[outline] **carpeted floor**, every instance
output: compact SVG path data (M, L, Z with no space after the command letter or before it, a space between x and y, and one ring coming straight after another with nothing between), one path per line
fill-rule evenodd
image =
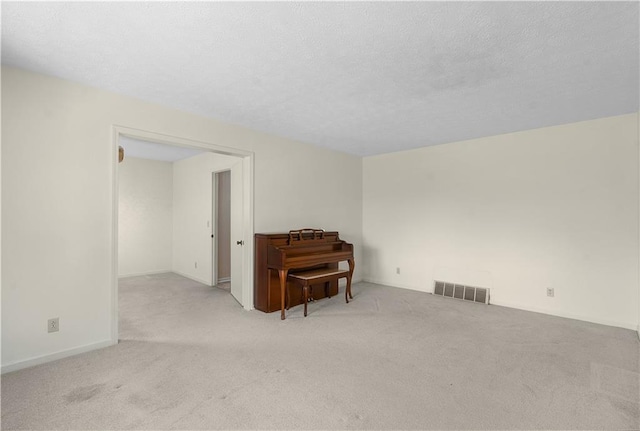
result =
M632 331L500 307L469 303L391 287L362 283L353 286L355 300L346 305L342 295L310 304L308 317L303 318L301 306L290 310L286 321L280 321L278 313L245 312L226 290L205 286L173 274L122 279L120 285L121 342L115 346L2 376L2 429L511 429L640 429L639 367L640 343Z

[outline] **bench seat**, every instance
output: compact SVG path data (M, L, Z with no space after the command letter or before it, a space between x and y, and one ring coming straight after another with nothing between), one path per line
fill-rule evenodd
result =
M303 289L304 315L306 318L307 314L307 306L310 286L317 284L325 283L343 278L347 278L347 288L345 291L345 297L347 304L349 301L348 297L350 293L351 275L350 271L334 268L321 268L295 273L289 273L288 278L294 282L301 285ZM328 292L326 297L329 297Z

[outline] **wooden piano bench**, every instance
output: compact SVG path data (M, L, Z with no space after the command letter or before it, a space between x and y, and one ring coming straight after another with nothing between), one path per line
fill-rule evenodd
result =
M349 270L344 270L332 268L322 268L296 273L292 273L288 274L288 278L292 281L302 286L303 290L304 314L305 318L307 315L307 305L309 298L309 292L312 285L315 285L325 283L343 278L347 278L347 287L345 291L345 297L347 304L349 301L348 296L350 296L351 275ZM327 297L329 297L328 292L327 293Z

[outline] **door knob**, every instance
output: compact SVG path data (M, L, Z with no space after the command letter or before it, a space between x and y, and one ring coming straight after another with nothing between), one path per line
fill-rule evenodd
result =
M235 243L238 245L243 245L244 243L244 241L242 240L238 241Z

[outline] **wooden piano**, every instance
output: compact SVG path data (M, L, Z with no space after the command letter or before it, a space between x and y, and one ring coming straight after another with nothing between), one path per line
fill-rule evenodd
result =
M338 294L338 280L330 275L338 272L338 262L347 261L349 265L348 273L341 271L347 279L347 287L345 293L346 303L351 296L351 283L354 267L353 245L340 239L337 232L326 232L320 229L300 229L287 233L255 234L255 263L254 304L256 309L266 312L281 311L281 319L285 319L285 308L303 303L304 296L291 275L318 274L323 289L312 289L312 298L317 299Z

